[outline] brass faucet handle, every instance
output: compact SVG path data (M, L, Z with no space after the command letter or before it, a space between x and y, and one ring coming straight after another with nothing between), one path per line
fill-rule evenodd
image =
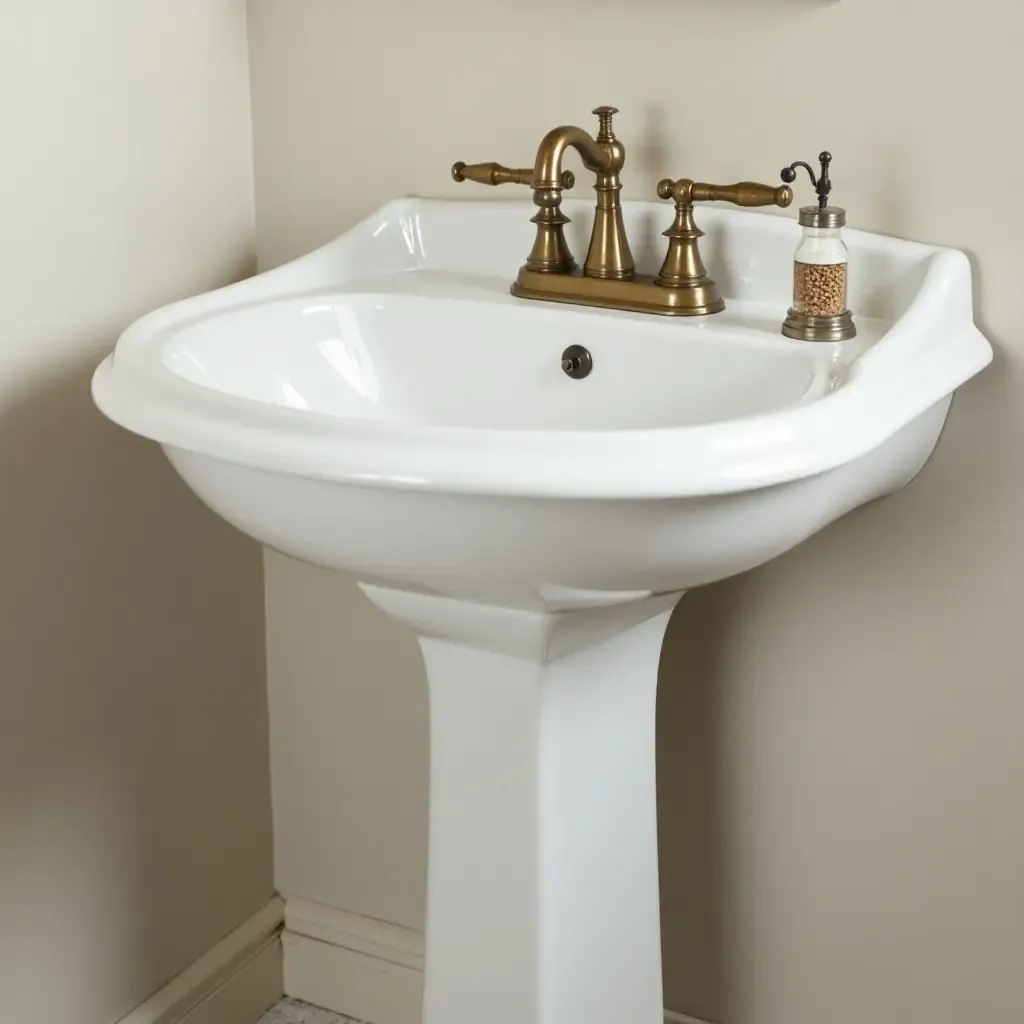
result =
M662 234L670 240L661 269L655 278L655 284L665 288L679 289L687 298L688 310L704 315L720 312L726 307L715 282L709 278L699 250L699 240L704 234L694 220L694 203L698 201L723 201L746 207L777 205L785 208L793 202L793 191L787 186L777 187L746 181L724 186L696 182L688 178L678 180L664 179L659 182L657 192L660 198L675 200L675 215L672 225Z
M687 206L699 201L721 201L744 207L778 206L784 208L791 204L794 197L793 190L787 185L776 187L755 182L746 181L724 186L698 182L686 178L676 181L664 179L658 183L658 196L663 199L674 199L678 207Z
M612 106L604 105L596 108L591 112L599 118L599 129L596 141L602 144L608 144L616 141L612 123L613 116L619 112L618 108Z
M456 182L471 181L484 185L493 186L510 183L524 185L532 187L534 176L534 168L509 168L496 162L471 164L459 161L452 166L452 177ZM570 189L575 185L575 177L572 171L564 171L561 176L561 188Z

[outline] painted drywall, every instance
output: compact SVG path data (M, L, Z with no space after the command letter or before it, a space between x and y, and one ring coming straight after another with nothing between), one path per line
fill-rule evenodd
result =
M728 1024L960 1024L965 1020L1019 1021L1024 1013L1019 967L1024 943L1024 670L1017 641L1024 479L1017 471L1024 438L1022 227L1011 170L1024 154L1016 124L1024 7L1009 0L978 0L966 8L909 0L639 0L627 5L598 0L346 4L329 0L252 0L250 7L258 237L262 266L273 266L338 234L396 194L485 195L448 177L455 159L529 164L544 131L561 123L591 125L594 105L616 104L618 133L628 147L625 195L651 197L659 177L690 175L710 181L775 180L782 164L832 149L835 197L858 227L965 248L976 262L978 318L1000 349L995 365L960 393L934 460L907 492L858 511L762 571L686 596L673 620L661 668L659 755L666 990L669 1007ZM411 637L368 605L350 580L271 556L267 560L272 747L278 885L289 893L418 928L423 921L426 796L426 706L422 663Z
M160 304L231 280L253 269L251 141L244 0L3 0L0 9L0 745L0 1018L49 1024L107 1024L120 1018L266 902L272 890L261 561L259 549L213 516L181 484L157 447L118 430L93 408L89 390L91 372L129 322Z

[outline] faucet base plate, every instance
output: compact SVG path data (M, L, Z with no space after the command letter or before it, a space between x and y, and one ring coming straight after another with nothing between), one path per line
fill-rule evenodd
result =
M511 287L511 294L519 298L556 302L669 316L697 316L714 314L724 310L725 304L713 282L706 278L692 284L676 285L658 284L652 275L637 275L627 280L603 279L587 277L578 269L570 273L542 273L523 267Z

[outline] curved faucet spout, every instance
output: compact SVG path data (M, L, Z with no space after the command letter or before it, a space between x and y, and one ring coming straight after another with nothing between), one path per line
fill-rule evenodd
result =
M533 186L535 190L560 188L564 153L569 147L577 149L586 168L595 173L610 172L616 157L610 148L600 143L584 130L575 126L560 126L546 133L538 148L535 165Z
M539 209L531 221L538 226L534 244L523 270L535 274L572 274L577 266L564 237L564 225L570 222L561 209L562 193L561 180L564 153L570 146L578 151L584 164L595 176L596 203L591 241L582 275L589 278L629 280L634 276L634 263L626 235L619 196L622 188L619 173L625 164L625 146L615 138L611 119L617 111L615 107L601 106L592 112L599 117L599 130L596 138L577 126L560 126L548 132L538 146L533 177L533 203Z

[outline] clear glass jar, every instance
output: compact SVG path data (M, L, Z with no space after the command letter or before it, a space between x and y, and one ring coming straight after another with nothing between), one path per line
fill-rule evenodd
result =
M855 337L856 331L848 305L848 280L849 252L841 234L846 222L846 211L838 207L807 206L800 209L801 238L794 255L792 306L783 328L783 333L790 337L812 340L835 341Z
M806 207L800 214L802 237L794 256L793 307L796 312L806 316L824 317L842 315L847 309L848 267L849 253L841 235L845 217L839 218L835 208Z

